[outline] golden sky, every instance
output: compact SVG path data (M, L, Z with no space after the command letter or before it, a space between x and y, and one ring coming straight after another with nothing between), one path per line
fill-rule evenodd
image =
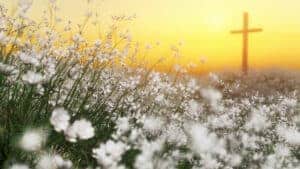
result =
M168 55L170 54L170 46L182 43L181 49L182 57L176 61L184 64L192 62L198 64L200 56L205 57L207 61L205 65L201 65L201 69L235 68L239 68L241 63L242 35L231 35L228 31L242 28L242 15L244 11L248 11L250 15L250 27L264 28L264 32L260 33L251 34L249 44L249 61L250 67L271 67L294 68L300 69L300 0L95 0L94 6L88 6L85 0L57 0L60 7L60 15L67 19L80 22L88 7L99 10L101 14L104 18L113 14L127 14L125 15L137 14L137 19L129 26L134 39L143 43L151 43L153 47L158 40L161 45L154 48L152 54L147 57L155 58ZM31 15L38 18L43 9L47 7L47 0L33 0L34 4ZM4 2L11 2L17 0L0 0Z

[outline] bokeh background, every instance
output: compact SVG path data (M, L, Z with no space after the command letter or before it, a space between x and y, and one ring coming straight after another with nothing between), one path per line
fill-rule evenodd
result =
M184 1L180 0L90 0L91 2L87 3L88 0L56 0L60 8L57 14L64 20L71 20L79 23L83 22L85 16L87 11L96 11L104 28L110 20L110 15L136 15L136 19L128 25L134 40L139 42L144 45L151 44L153 48L146 58L153 61L160 57L171 55L170 46L175 45L180 49L181 57L174 59L169 59L165 66L173 65L177 63L184 65L191 63L198 65L194 71L214 70L223 69L240 69L242 48L242 35L231 35L229 30L242 29L242 15L245 10L250 13L250 27L257 28L255 27L263 28L264 32L250 35L249 63L251 68L277 68L300 69L300 0L294 0L285 1L281 0L226 0L188 0ZM41 15L48 7L48 0L33 0L33 5L29 15L37 20L41 19ZM0 2L8 4L12 7L17 3L17 0L0 0ZM96 38L98 33L94 31L89 31L85 34L91 39ZM200 58L205 59L205 64L201 64Z

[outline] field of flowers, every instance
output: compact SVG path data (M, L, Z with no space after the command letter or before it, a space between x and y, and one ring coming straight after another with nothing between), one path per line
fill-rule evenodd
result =
M137 55L138 47L132 43L130 36L121 32L116 42L112 37L118 30L114 28L103 38L92 43L84 39L80 31L72 36L72 40L67 40L51 26L51 19L37 24L25 16L30 4L19 4L18 14L10 16L4 6L0 6L0 168L19 169L174 169L300 169L300 72L276 71L252 72L246 77L236 73L221 73L204 76L192 76L177 68L171 74L156 72L150 65L136 64L135 59ZM116 22L131 18L115 17ZM67 24L65 31L70 31Z

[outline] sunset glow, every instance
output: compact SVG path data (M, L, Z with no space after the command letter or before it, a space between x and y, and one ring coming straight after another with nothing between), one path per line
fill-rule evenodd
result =
M160 46L153 48L148 56L149 60L170 55L170 46L173 45L179 46L182 56L179 58L170 60L169 65L176 63L185 65L191 62L199 65L195 71L225 68L239 68L241 64L242 42L242 37L238 35L234 36L230 34L230 30L242 29L242 15L244 11L249 12L250 18L250 27L262 27L264 32L257 34L250 35L249 44L249 61L250 67L260 68L263 67L300 68L300 18L299 20L300 2L297 0L291 0L287 1L277 0L267 0L261 1L245 0L247 1L235 0L226 1L220 0L190 0L186 1L176 0L153 0L149 1L143 0L94 0L93 5L87 5L86 0L70 0L58 1L60 7L59 16L66 20L70 19L75 22L82 22L83 17L88 8L98 11L104 22L108 20L109 16L122 14L129 15L136 14L137 17L134 22L128 25L133 35L133 39L144 44L150 44L155 47L156 42L160 42ZM31 10L31 14L34 18L39 19L43 10L47 9L48 0L34 0L34 4ZM200 63L199 58L204 56L207 61L204 65ZM6 3L16 3L16 1L6 0L0 0ZM97 37L94 32L90 32L88 37Z

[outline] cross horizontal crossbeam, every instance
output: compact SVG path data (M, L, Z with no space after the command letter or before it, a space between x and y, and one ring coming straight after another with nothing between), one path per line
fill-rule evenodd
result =
M260 28L252 28L254 29L242 30L234 30L230 32L233 34L235 34L244 33L245 31L249 33L261 32L264 30Z

